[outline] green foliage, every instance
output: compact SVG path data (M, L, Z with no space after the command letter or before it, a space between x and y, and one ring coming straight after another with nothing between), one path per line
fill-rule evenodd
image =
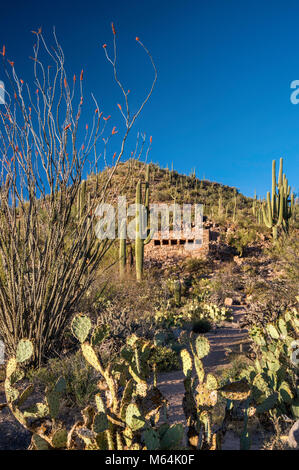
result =
M298 400L298 389L297 385L298 365L292 358L292 346L299 333L299 316L297 308L293 308L292 311L287 311L274 322L267 324L264 328L260 327L251 327L250 334L255 344L256 358L254 365L249 367L244 371L243 375L252 385L252 395L257 406L256 411L262 414L268 412L271 418L278 418L284 414L290 418L296 418L296 408Z
M241 228L232 233L229 233L227 237L227 241L230 246L236 249L237 253L241 258L243 256L245 251L249 244L250 244L256 240L256 232L255 230L251 230L247 227L245 228Z
M227 321L229 322L233 320L233 318L231 310L225 307L218 307L217 305L213 304L204 304L203 307L203 312L204 318L206 318L215 324L221 324L221 322Z
M155 310L155 317L154 315L155 322L158 327L162 327L166 329L173 327L183 327L184 325L192 320L192 312L190 312L185 309L179 309L181 310L174 309L168 304L166 307Z
M50 359L45 367L30 371L28 375L30 380L31 380L38 385L46 386L49 390L53 388L59 377L63 376L66 383L66 388L65 399L68 406L76 406L80 408L87 405L92 399L98 390L97 386L98 376L95 371L84 359L81 353L77 353L65 359Z
M174 370L178 370L180 367L180 362L177 353L172 349L168 347L164 346L156 346L152 354L150 359L151 363L156 365L157 372L165 372Z
M187 318L195 322L200 320L204 320L209 322L215 325L219 325L225 321L231 322L233 318L231 310L225 307L219 307L215 304L203 302L196 298L186 303L186 304L182 310L182 314Z

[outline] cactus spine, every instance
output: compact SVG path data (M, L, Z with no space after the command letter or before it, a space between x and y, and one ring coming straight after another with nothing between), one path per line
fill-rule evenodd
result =
M143 224L144 215L143 211L142 202L142 184L139 180L136 187L136 230L135 247L136 269L136 278L138 282L142 279L144 262L144 246L150 241L151 237L150 231L148 227L146 228L147 237L144 239L145 228ZM147 225L149 225L149 165L147 165L146 171L145 184L145 192L143 205L145 208L146 213Z
M272 166L272 192L271 196L269 191L267 194L267 203L262 207L264 224L272 230L273 241L277 240L278 236L278 230L281 226L288 234L289 220L292 214L292 209L289 205L290 187L288 184L288 180L283 172L283 159L280 158L278 185L276 181L276 163L273 159Z

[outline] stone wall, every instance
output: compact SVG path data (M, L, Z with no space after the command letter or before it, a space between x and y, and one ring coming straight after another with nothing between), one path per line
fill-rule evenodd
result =
M163 259L181 257L186 257L197 258L206 256L209 250L210 236L210 229L203 229L203 233L202 242L196 239L192 234L186 238L186 237L175 238L170 230L169 235L167 239L163 234L159 232L155 234L155 238L150 241L145 247L145 259Z

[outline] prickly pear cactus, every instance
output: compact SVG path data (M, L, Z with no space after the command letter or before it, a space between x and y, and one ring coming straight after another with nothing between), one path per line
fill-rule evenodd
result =
M258 416L267 414L272 419L285 415L290 419L296 419L296 405L299 399L299 393L296 387L296 380L298 376L298 366L293 359L293 352L292 348L299 336L299 318L298 309L294 307L291 311L287 311L278 318L277 321L269 323L263 328L253 328L249 331L258 353L255 364L244 371L244 376L251 386L252 390L252 396Z
M92 327L90 318L84 315L76 315L73 320L71 326L72 332L75 337L82 343L86 340L90 332L91 328Z
M30 359L33 354L33 345L31 341L26 339L22 339L18 344L17 346L16 355L16 359L17 363L21 363L26 361Z
M212 373L205 374L204 368L202 360L210 351L210 345L208 339L201 335L195 336L192 332L189 337L189 346L181 351L181 355L183 370L186 379L184 380L185 392L183 403L183 407L188 427L187 433L189 446L193 449L215 450L221 448L221 442L224 436L232 415L231 410L232 406L232 400L243 400L249 397L250 392L250 388L245 380L229 384L220 388L216 377ZM218 393L222 393L231 405L226 407L225 415L222 424L217 430L213 430L212 419L212 412L218 400ZM184 343L187 343L186 338L184 338Z
M84 426L80 423L72 430L72 436L67 440L74 444L78 438L85 449L131 450L151 448L167 449L179 444L182 436L178 429L172 427L165 423L165 433L168 429L171 434L166 434L163 439L158 432L157 423L161 408L166 407L166 400L158 389L147 382L150 370L148 363L154 346L148 341L133 335L129 337L117 360L106 365L95 349L95 345L105 339L109 333L109 329L103 325L93 331L90 342L86 341L90 331L89 324L84 316L78 316L73 319L72 330L81 343L81 349L84 357L102 376L106 384L104 396L102 391L95 396L96 407L93 412L92 419L85 419Z
M26 388L21 391L17 388L19 383L24 377L24 371L21 367L23 363L31 359L34 350L32 342L24 338L18 343L16 351L16 357L12 357L8 362L6 368L6 379L4 385L7 403L11 411L19 422L32 433L32 439L30 448L41 450L50 450L56 448L66 448L67 442L67 433L65 429L55 429L55 420L59 414L61 402L61 397L65 390L66 384L64 378L60 377L57 381L53 389L46 391L46 397L44 403L37 403L26 407L26 402L32 395L34 391L34 385L29 383ZM51 425L42 425L43 421L47 422L51 421Z

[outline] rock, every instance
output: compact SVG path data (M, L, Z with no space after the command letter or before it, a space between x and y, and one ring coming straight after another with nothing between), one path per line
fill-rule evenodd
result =
M289 446L294 449L299 449L299 420L297 420L292 427L289 432L288 439Z
M242 258L241 258L238 256L234 256L233 258L234 262L238 265L242 264L243 261Z
M225 306L229 306L229 307L233 305L233 299L228 297L226 299L225 297L224 304Z

